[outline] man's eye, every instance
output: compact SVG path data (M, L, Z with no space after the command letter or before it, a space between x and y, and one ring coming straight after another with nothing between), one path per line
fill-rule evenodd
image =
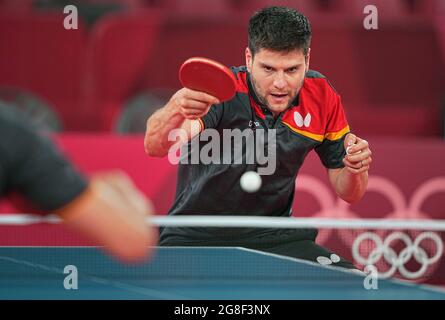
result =
M294 73L298 71L298 67L294 67L289 69L288 70L289 73Z
M265 66L264 65L264 70L268 72L271 72L273 69L271 67Z

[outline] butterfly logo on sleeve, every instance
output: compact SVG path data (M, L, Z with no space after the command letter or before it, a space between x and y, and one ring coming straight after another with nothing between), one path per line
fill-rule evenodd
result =
M295 111L294 114L294 118L295 124L299 127L309 127L312 119L312 117L310 113L307 113L303 119L303 116L297 111Z

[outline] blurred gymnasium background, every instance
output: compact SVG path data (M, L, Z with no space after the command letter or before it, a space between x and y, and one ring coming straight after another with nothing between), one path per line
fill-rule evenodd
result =
M152 159L144 154L143 137L147 117L164 104L180 86L177 74L182 62L192 56L203 56L217 60L229 66L244 65L248 19L255 10L268 5L285 5L299 9L309 17L313 30L311 68L327 76L341 96L353 131L370 142L374 154L368 193L360 203L350 206L337 199L328 185L325 170L317 159L308 159L298 178L294 209L294 216L377 218L424 218L445 219L445 145L444 141L445 105L445 0L243 0L0 0L0 103L24 112L44 130L49 131L54 139L80 169L88 173L111 168L126 170L145 194L151 198L158 214L166 214L172 202L175 190L176 168L165 159ZM46 232L26 232L18 238L14 227L4 227L0 233L0 245L14 245L76 244L83 243L72 235L49 233L49 226L41 226ZM67 5L75 5L79 13L78 30L67 30L62 26L65 16L62 9ZM372 3L378 10L378 30L365 30L363 7ZM321 234L320 241L333 247L342 245L341 240L331 233ZM12 196L0 203L0 212L14 212L18 211ZM435 269L434 282L444 282L444 262Z

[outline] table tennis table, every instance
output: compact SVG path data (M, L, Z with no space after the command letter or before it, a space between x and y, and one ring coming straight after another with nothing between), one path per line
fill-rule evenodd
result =
M157 247L151 259L136 265L122 264L109 257L96 247L0 247L0 299L108 299L203 300L283 300L318 299L445 299L445 290L392 280L378 280L378 290L364 289L364 276L329 266L323 266L309 262L243 248L227 247ZM67 266L74 266L77 274L76 289L71 285L71 289L66 289L65 280L69 277L75 276L73 272L63 272Z

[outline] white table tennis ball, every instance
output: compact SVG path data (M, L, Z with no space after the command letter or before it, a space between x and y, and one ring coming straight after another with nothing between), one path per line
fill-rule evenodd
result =
M241 187L245 192L252 193L258 191L261 186L262 182L260 175L257 172L253 171L246 171L241 177L240 181Z

